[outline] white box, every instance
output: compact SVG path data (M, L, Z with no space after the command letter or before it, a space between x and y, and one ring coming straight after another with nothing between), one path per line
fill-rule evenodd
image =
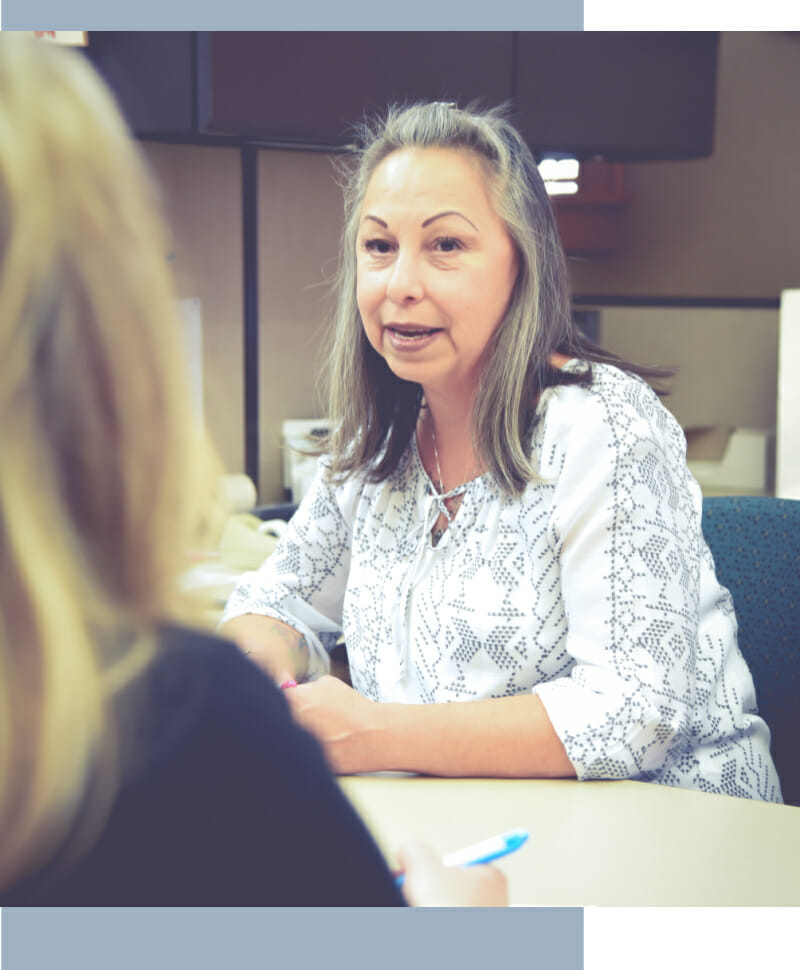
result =
M768 430L739 428L735 429L711 428L707 429L688 429L686 433L688 446L687 463L691 472L704 491L737 494L763 494L770 489L770 470L769 466L773 433Z
M785 290L781 295L779 335L777 423L776 456L776 497L800 499L800 379L797 375L800 371L800 290Z
M282 425L282 455L283 485L290 493L292 502L298 504L306 494L316 473L318 459L315 455L303 453L314 448L320 438L328 433L330 426L328 419L293 419L284 421Z

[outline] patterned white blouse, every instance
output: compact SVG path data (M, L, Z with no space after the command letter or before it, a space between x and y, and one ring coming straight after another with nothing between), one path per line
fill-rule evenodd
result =
M311 650L314 676L327 670L327 652L344 632L353 686L373 700L414 703L457 701L532 692L538 693L580 779L634 779L780 802L780 786L769 752L769 730L757 715L753 681L737 645L732 599L716 579L713 560L701 533L701 493L685 464L685 436L646 383L611 366L594 364L592 385L551 387L541 395L532 453L541 475L518 497L507 496L487 474L468 483L453 522L435 547L430 538L440 505L413 440L392 476L378 485L355 478L333 486L324 464L275 552L258 571L245 575L227 605L223 621L247 612L282 618L306 636Z

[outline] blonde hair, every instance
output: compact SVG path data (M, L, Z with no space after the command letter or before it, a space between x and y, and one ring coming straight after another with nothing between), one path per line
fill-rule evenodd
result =
M97 828L113 793L117 743L108 702L110 695L151 657L155 624L183 616L176 586L182 551L193 539L215 467L195 421L183 373L167 239L144 166L111 97L82 56L4 32L0 40L0 582L0 888L52 856L79 815Z

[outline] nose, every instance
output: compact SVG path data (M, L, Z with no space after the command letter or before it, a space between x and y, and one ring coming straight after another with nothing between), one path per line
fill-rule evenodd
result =
M420 271L417 260L412 252L400 250L393 264L387 284L386 293L389 300L398 305L406 305L420 300L424 293Z

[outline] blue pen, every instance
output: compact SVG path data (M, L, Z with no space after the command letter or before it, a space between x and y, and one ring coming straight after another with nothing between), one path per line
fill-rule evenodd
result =
M517 850L526 842L529 836L527 829L517 828L458 850L446 856L441 860L445 866L468 866L488 863ZM396 878L397 885L402 885L404 880L404 874L400 874Z

